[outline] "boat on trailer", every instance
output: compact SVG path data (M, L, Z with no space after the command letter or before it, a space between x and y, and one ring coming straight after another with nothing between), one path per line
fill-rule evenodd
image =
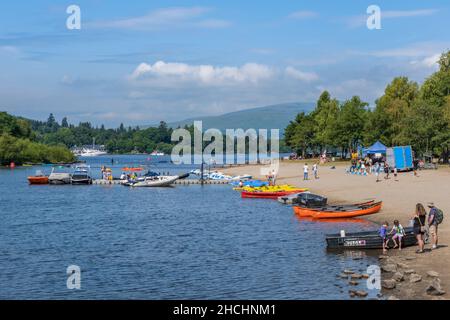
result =
M330 249L383 249L383 241L379 234L377 230L374 231L360 232L355 233L341 234L331 234L326 236L327 248ZM417 244L416 237L414 233L413 228L409 227L404 229L405 231L405 235L402 239L402 247L413 246ZM392 235L388 237L388 246L393 246Z

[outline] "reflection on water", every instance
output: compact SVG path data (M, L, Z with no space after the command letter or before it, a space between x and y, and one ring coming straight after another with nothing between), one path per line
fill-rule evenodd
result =
M271 200L242 201L239 194L226 185L186 186L159 189L113 186L29 186L25 178L40 167L0 170L0 209L2 221L0 225L0 298L27 299L276 299L348 299L348 283L336 277L346 267L363 273L369 265L378 263L376 257L343 253L326 253L325 235L344 229L350 232L372 228L366 221L320 222L297 218L290 207ZM169 163L149 162L145 156L115 156L113 169L117 175L123 166L147 163L155 172L188 173L194 166L176 167ZM73 264L80 266L82 274L81 291L69 291L66 287L66 267ZM111 164L111 157L87 159L93 168Z

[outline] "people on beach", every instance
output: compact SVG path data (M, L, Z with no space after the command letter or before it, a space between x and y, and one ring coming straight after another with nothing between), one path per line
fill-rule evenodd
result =
M378 161L375 165L375 167L374 171L375 169L376 179L377 177L376 182L377 182L381 181L379 179L380 172L381 170L381 166L379 162Z
M435 207L434 203L428 203L428 207L430 208L428 219L429 229L429 234L431 235L432 239L432 249L436 249L438 245L438 225L442 222L443 218L443 211Z
M389 226L388 222L384 222L382 226L380 227L379 234L383 241L383 253L386 253L388 249L388 237L387 239L388 231L388 226Z
M313 166L313 171L314 177L315 179L319 179L318 174L318 165L316 162Z
M303 169L304 175L304 180L308 180L309 170L308 164L306 162Z
M389 235L393 233L394 234L392 238L392 239L394 243L394 249L398 247L399 247L400 252L402 249L402 240L405 235L405 233L404 229L397 219L396 221L395 219L393 227ZM398 239L398 243L397 241Z
M272 176L272 185L275 186L276 184L276 179L277 177L275 169L273 169L271 174Z
M397 167L394 167L394 180L397 181L398 181L398 171Z
M416 206L415 215L413 218L413 229L418 243L419 249L415 252L418 253L423 253L424 251L424 237L426 230L425 223L426 225L426 211L424 207L420 202Z
M390 171L390 167L388 163L386 162L385 161L384 168L385 172L386 176L385 174L385 179L389 179Z

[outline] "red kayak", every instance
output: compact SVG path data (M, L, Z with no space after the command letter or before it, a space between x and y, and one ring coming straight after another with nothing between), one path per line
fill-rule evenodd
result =
M252 198L273 199L278 199L278 197L283 196L304 192L308 190L309 189L292 189L294 190L284 191L271 192L257 191L248 192L250 191L244 191L241 193L241 197L244 198Z

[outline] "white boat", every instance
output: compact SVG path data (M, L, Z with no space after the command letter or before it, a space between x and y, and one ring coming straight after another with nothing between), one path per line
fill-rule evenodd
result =
M74 172L71 177L71 184L74 185L87 185L92 184L92 178L90 174L90 167L85 165L81 165L76 167Z
M51 174L49 176L49 184L61 185L62 184L70 184L71 182L71 174L67 172L59 171L58 172L57 168L53 167L52 170Z
M124 185L134 187L167 187L171 185L177 180L181 177L178 176L149 176L151 177L146 177L138 179L134 181L128 181L125 183L122 184Z
M85 146L81 148L76 148L72 150L75 156L82 157L93 157L100 156L108 154L107 153L104 148L104 146L96 146L95 143L95 139L94 137L92 146Z

